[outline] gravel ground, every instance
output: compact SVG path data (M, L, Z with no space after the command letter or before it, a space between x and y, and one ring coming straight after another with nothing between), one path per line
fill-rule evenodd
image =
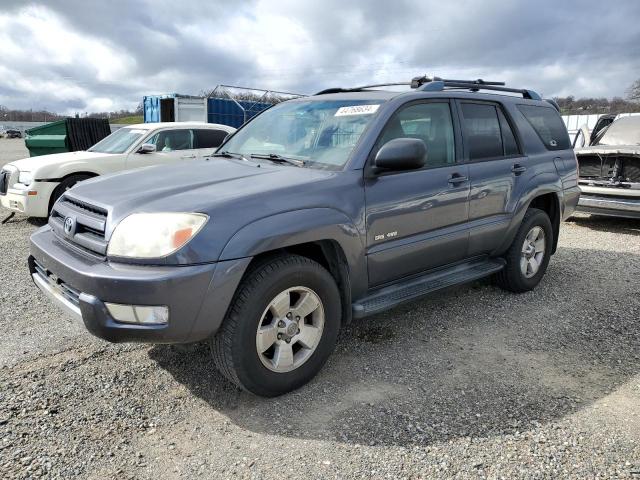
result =
M84 329L60 316L32 286L25 265L28 235L38 226L18 216L0 229L0 478L250 478L640 478L640 222L582 217L563 225L559 248L540 287L522 296L506 293L485 282L459 287L349 326L341 333L338 348L318 378L295 393L267 401L235 390L214 370L206 345L172 346L111 345L91 337ZM6 141L0 140L0 164L11 159Z

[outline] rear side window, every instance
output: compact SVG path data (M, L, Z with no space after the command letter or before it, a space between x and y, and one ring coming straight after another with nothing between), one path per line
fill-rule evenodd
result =
M545 146L549 150L562 150L571 148L570 141L567 130L561 118L555 109L545 107L530 105L517 105L520 111L531 125Z
M462 110L470 160L478 160L490 158L502 157L504 153L500 124L496 107L490 104L462 103Z
M194 148L216 148L220 146L229 132L223 130L207 129L203 129L201 130L194 130Z

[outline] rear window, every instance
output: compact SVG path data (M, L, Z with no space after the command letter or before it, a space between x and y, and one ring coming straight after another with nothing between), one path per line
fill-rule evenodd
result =
M223 130L207 129L202 129L200 130L194 130L195 137L194 142L194 148L216 148L220 146L228 134L229 133Z
M561 118L555 109L531 105L517 105L520 111L531 125L548 150L559 150L570 149L571 145L567 130Z

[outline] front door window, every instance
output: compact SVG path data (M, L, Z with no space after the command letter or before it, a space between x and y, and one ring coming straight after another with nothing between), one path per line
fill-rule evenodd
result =
M449 103L422 103L405 107L394 114L387 124L377 144L378 149L389 141L398 138L415 138L423 140L427 147L427 158L426 167L433 167L455 164L455 148L454 133Z
M189 150L193 148L192 132L188 129L181 129L177 130L164 130L157 133L150 138L146 143L150 143L155 145L158 152L167 152L183 150Z

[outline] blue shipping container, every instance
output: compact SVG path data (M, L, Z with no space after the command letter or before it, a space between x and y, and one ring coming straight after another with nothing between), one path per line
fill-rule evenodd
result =
M235 101L225 98L208 98L208 122L213 123L222 124L238 128L254 116L273 105L270 103L258 102L241 100Z
M207 119L208 123L214 123L226 125L238 128L253 117L264 110L272 106L271 103L246 100L238 100L237 102L228 98L207 98ZM172 115L176 115L173 108L169 109L173 112L162 112L172 105L166 105L167 99L176 99L183 96L176 94L169 94L165 95L152 95L143 97L143 115L145 123L155 123L163 121L174 121Z
M143 96L143 117L145 123L155 123L160 122L160 96Z

